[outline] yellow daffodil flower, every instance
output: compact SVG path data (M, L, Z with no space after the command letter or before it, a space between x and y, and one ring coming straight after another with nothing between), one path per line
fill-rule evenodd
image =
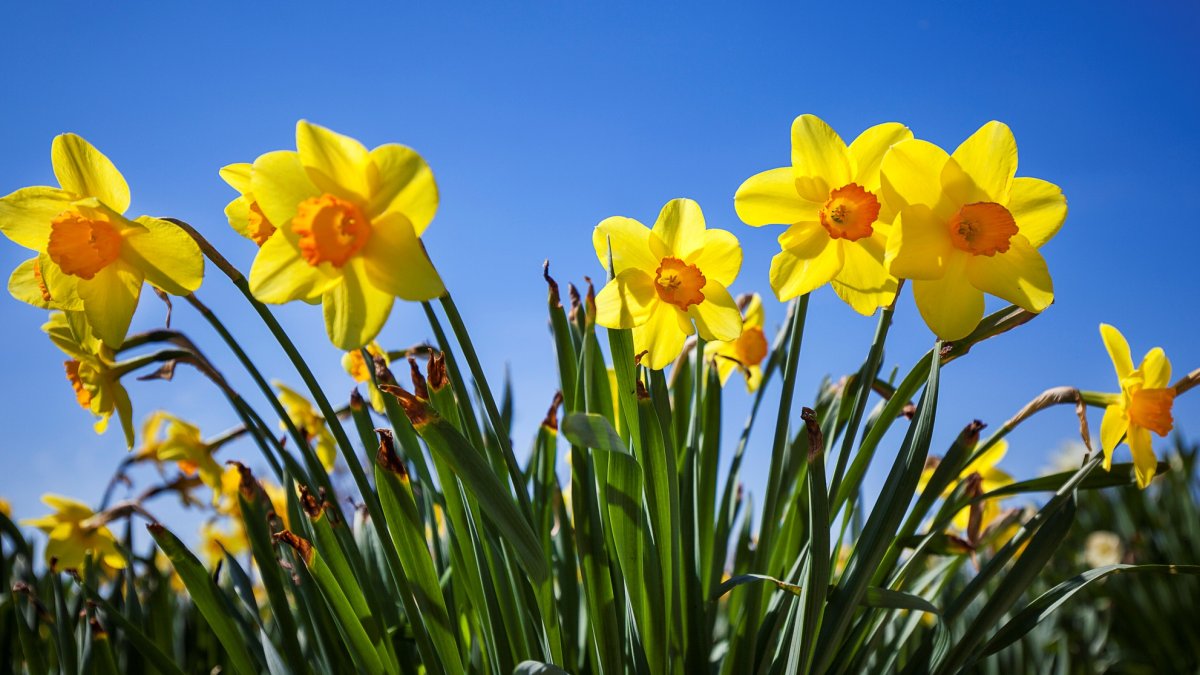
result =
M358 383L366 383L368 390L372 407L377 413L384 414L385 410L383 395L372 383L372 372L374 365L366 362L360 350L347 351L342 358L342 365L346 372ZM390 360L386 351L375 341L373 340L365 346L369 354L383 359L385 363L390 364Z
M1101 426L1101 442L1105 457L1105 470L1111 469L1113 451L1123 438L1131 450L1139 488L1146 488L1156 473L1157 459L1152 446L1151 431L1164 438L1173 428L1172 408L1176 394L1176 390L1168 385L1171 375L1171 365L1162 349L1156 347L1147 352L1138 367L1134 369L1130 348L1124 336L1113 326L1100 324L1101 336L1118 376L1121 392L1112 396L1113 401L1106 407Z
M735 194L735 207L740 218L749 225L789 224L789 228L778 238L783 250L773 258L769 281L778 298L784 302L830 283L840 298L861 314L868 315L894 301L898 281L887 272L883 263L888 233L894 212L882 198L880 190L880 163L891 145L914 137L909 129L899 123L886 123L869 128L849 145L826 123L814 115L797 116L791 128L792 166L762 172L746 180Z
M214 490L219 490L223 469L213 458L208 444L204 442L198 427L164 411L156 411L147 418L143 425L143 443L138 455L159 462L175 462L183 473L189 476L199 475L202 482Z
M1007 441L1000 440L985 452L966 466L960 473L957 480L950 482L940 496L944 498L950 496L960 481L976 473L981 476L981 491L985 494L1013 482L1013 476L996 467L1008 451ZM981 521L981 530L985 530L1001 513L997 499L989 499L982 502L983 514ZM927 463L919 479L918 492L923 492L937 467L937 461ZM962 531L967 531L969 523L970 507L962 508L954 517L954 526Z
M206 562L208 567L214 567L225 558L226 553L236 556L248 550L248 543L244 528L239 520L231 520L232 527L222 527L213 521L207 521L200 526L200 551Z
M883 198L899 212L889 240L885 260L890 274L912 280L915 300L926 323L944 341L964 338L977 326L984 313L984 293L994 295L1034 313L1042 311L1053 302L1053 284L1046 264L1038 249L1059 231L1067 214L1067 202L1058 186L1036 178L1014 177L1017 167L1017 146L1009 127L995 120L984 125L949 155L931 143L911 139L893 145L881 165Z
M307 398L278 381L274 381L273 384L279 392L278 399L295 426L303 431L314 448L326 471L332 471L336 460L336 444L325 420ZM281 422L279 427L286 430L286 426Z
M322 302L327 332L334 345L343 350L357 349L371 341L380 331L389 314L395 297L413 301L431 300L444 294L445 288L419 240L438 207L438 191L432 174L425 162L414 150L398 144L385 144L369 151L358 141L301 120L297 126L297 151L278 151L261 155L252 166L249 191L266 221L274 225L275 231L263 242L251 269L249 282L254 295L262 302L279 304L297 300Z
M748 392L755 392L761 384L763 374L761 365L767 354L768 343L763 332L764 312L760 297L757 293L745 297L745 303L739 298L739 305L744 305L742 333L735 340L720 342L710 342L705 345L705 356L716 364L723 387L735 369L743 374Z
M0 231L16 243L37 252L38 256L21 264L10 279L10 291L17 298L40 307L83 311L97 336L110 348L119 348L126 335L145 279L162 291L183 296L199 288L203 277L203 258L195 241L184 231L170 222L143 215L131 221L123 215L130 204L129 186L110 160L78 135L66 134L55 137L52 146L52 164L61 188L39 186L23 188L0 199Z
M6 499L0 497L0 514L2 514L6 517L11 518L12 514L11 503Z
M239 519L241 518L241 511L238 497L242 480L242 476L237 466L230 464L223 469L219 483L219 487L214 489L214 506L217 513ZM282 487L266 479L255 479L271 503L271 507L286 526L288 521L287 514L287 498L286 493Z
M112 413L117 412L129 449L134 445L134 432L131 401L120 380L120 373L116 370L112 351L93 335L90 324L82 312L52 312L48 322L41 327L57 347L70 357L64 364L67 378L71 384L79 405L97 417L94 428L97 433L105 433Z
M261 247L277 228L265 215L253 197L252 186L252 163L235 163L222 168L219 173L222 179L241 194L225 207L225 213L230 224L236 232Z
M48 563L53 560L58 569L81 569L88 552L94 554L99 561L113 569L124 569L125 559L117 548L115 537L107 526L90 523L96 515L85 503L59 495L47 494L42 496L42 502L53 509L54 513L39 518L23 520L20 524L35 527L47 534L49 539L45 551L45 556Z
M599 325L616 329L632 328L635 350L639 353L648 352L648 366L653 369L664 369L681 353L687 337L697 331L706 340L735 340L741 332L741 314L727 288L736 278L742 262L742 252L735 235L723 230L707 229L699 204L689 199L675 199L665 204L652 230L632 218L608 217L594 229L593 244L599 260L607 269L611 255L614 277L596 297L596 321Z

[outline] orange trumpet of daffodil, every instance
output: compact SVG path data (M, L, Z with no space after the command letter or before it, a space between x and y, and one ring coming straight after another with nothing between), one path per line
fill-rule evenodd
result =
M261 247L277 228L265 215L253 196L252 187L252 173L253 165L249 163L235 163L222 168L219 173L222 179L241 194L225 207L225 214L231 226L239 234Z
M892 304L897 288L897 280L886 272L883 262L889 228L894 213L882 199L880 191L880 163L892 144L914 137L908 128L898 123L885 123L867 129L848 146L827 123L814 115L797 116L792 126L792 166L762 172L746 180L735 194L735 207L740 218L749 225L785 224L790 226L778 239L783 250L772 259L770 283L780 301L786 301L830 283L839 297L861 314L870 315L878 308Z
M1009 127L993 120L979 129L950 154L928 142L910 139L893 145L881 165L883 198L899 211L888 244L885 262L892 275L913 280L914 297L925 322L937 336L947 341L963 338L977 326L984 313L984 293L992 294L1032 312L1041 312L1053 302L1053 284L1046 264L1038 249L1058 232L1067 214L1067 201L1058 187L1040 179L1017 176L1017 146Z
M1133 456L1138 487L1145 490L1157 471L1157 459L1152 446L1151 431L1164 438L1173 428L1172 408L1176 394L1176 390L1168 385L1171 375L1171 365L1162 349L1156 347L1147 352L1138 367L1134 368L1129 344L1119 330L1109 324L1101 324L1100 330L1103 341L1115 368L1121 391L1111 396L1112 402L1106 407L1101 426L1101 442L1105 457L1104 464L1106 471L1111 468L1113 452L1123 437Z
M109 347L117 350L124 341L145 280L165 292L183 296L199 288L203 277L203 259L197 243L183 230L170 222L143 215L131 221L123 215L131 203L128 185L110 160L82 138L73 134L57 135L52 144L52 167L61 187L28 186L0 199L0 231L16 243L37 252L38 256L22 263L10 278L10 290L16 298L46 308L83 311L96 335Z
M599 325L616 329L632 328L636 353L648 352L646 363L653 369L664 369L681 353L687 337L697 331L706 340L730 341L741 334L742 318L735 301L727 289L740 271L742 252L735 236L724 230L707 229L699 204L689 199L674 199L664 206L653 228L627 217L611 217L601 222L593 231L593 244L599 260L607 268L611 259L613 278L596 297L596 321Z
M735 369L740 371L745 379L747 391L756 392L762 381L763 374L761 365L768 352L768 343L763 332L764 314L761 298L757 293L739 299L739 305L744 305L742 333L735 340L720 342L710 342L705 345L705 356L714 362L723 387Z
M297 151L272 151L256 159L250 172L250 203L275 230L263 240L248 277L253 294L262 302L279 304L297 300L322 304L327 332L334 345L343 350L357 349L371 341L381 330L396 297L412 301L434 300L446 291L419 238L433 218L439 202L432 171L414 150L398 144L386 144L369 151L358 141L302 120L297 125ZM255 230L261 237L264 225Z

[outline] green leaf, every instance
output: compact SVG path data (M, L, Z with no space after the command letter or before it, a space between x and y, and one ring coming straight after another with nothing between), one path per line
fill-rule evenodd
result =
M1076 474L1076 469L1013 483L998 488L979 497L974 501L979 501L1018 494L1034 492L1056 492ZM1134 465L1130 463L1113 464L1110 471L1091 473L1078 484L1077 489L1086 490L1137 484ZM1170 471L1170 465L1165 462L1158 462L1155 476L1164 474Z
M613 453L627 453L625 443L609 421L601 415L588 413L573 413L566 416L562 425L562 432L569 442L574 445L601 450Z
M894 609L920 611L935 614L940 614L938 608L923 597L909 593L869 586L860 604L863 606L884 609Z
M568 675L568 671L554 665L532 660L527 660L519 663L513 671L513 675Z

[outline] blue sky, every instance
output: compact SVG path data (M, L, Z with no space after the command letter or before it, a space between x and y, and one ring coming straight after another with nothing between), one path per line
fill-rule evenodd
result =
M509 3L433 10L340 3L336 8L300 3L161 3L118 8L86 3L31 3L8 9L0 60L6 95L0 109L0 194L31 184L52 184L49 143L57 132L79 132L112 158L132 186L132 212L183 218L198 226L236 265L247 270L256 249L230 231L221 210L234 193L216 176L219 166L294 145L294 121L305 118L359 138L369 146L398 141L418 148L435 170L443 202L425 242L475 334L494 385L509 366L515 379L517 448L526 448L556 386L539 266L548 257L559 282L603 275L589 247L592 226L608 215L626 215L650 223L667 199L690 196L702 205L710 226L732 230L745 245L745 264L733 290L770 292L766 275L780 229L745 227L734 214L732 195L745 177L789 162L789 122L806 111L824 117L848 140L876 122L899 121L948 150L991 118L1008 122L1020 143L1020 174L1044 178L1063 187L1072 208L1064 230L1043 249L1055 280L1057 303L1026 327L980 347L945 371L935 452L973 417L997 425L1050 385L1109 391L1117 385L1096 329L1101 321L1114 323L1128 335L1137 358L1153 345L1164 346L1178 374L1200 365L1196 310L1197 178L1200 14L1191 3L914 3L893 7L780 4L635 7L633 3ZM118 430L97 438L62 374L62 357L39 330L44 313L0 297L5 339L0 355L1 495L10 499L19 518L40 514L39 494L53 490L94 502L125 451ZM851 372L864 356L874 326L823 289L813 296L800 377L801 400L809 400L821 375ZM172 381L131 384L137 420L162 406L218 433L236 420L212 387L189 371ZM300 381L226 281L211 270L198 296L218 310L265 372L296 386ZM1036 474L1077 430L1067 407L1042 414L1014 433L1004 467L1016 475ZM325 337L319 310L301 305L278 308L278 314L334 398L344 400L352 385ZM933 342L906 292L884 362L905 371ZM216 336L187 306L177 302L174 325L193 336L251 401L262 401ZM396 349L431 337L419 307L398 303L380 341ZM747 459L747 482L757 492L767 470L770 429L762 427ZM1185 396L1175 406L1176 428L1196 434L1200 396ZM163 307L147 292L133 329L159 325ZM727 427L739 428L747 405L742 391L730 389ZM0 268L11 269L29 254L3 240ZM252 446L241 444L220 455L258 463ZM767 301L769 327L782 320L782 306ZM151 507L171 522L175 509Z

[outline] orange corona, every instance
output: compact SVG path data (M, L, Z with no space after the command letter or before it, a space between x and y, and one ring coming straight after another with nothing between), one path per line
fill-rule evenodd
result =
M121 246L121 236L103 211L89 208L72 208L57 215L51 221L51 229L47 246L48 256L67 274L89 280L119 257Z
M327 193L318 197L310 198L300 203L292 223L292 229L299 238L298 245L302 256L309 265L316 266L327 261L336 267L341 267L365 245L371 233L370 223L356 204Z
M854 182L831 191L828 199L819 213L820 222L832 238L854 241L873 235L873 223L879 218L880 204L876 196Z
M950 220L949 225L951 240L955 247L974 255L992 256L997 253L1004 253L1009 250L1011 238L1019 232L1014 218L1007 208L994 202L978 202L962 206Z
M705 297L702 291L706 283L705 277L697 266L688 264L677 258L665 257L656 271L655 287L661 300L686 312L690 306L703 302Z

